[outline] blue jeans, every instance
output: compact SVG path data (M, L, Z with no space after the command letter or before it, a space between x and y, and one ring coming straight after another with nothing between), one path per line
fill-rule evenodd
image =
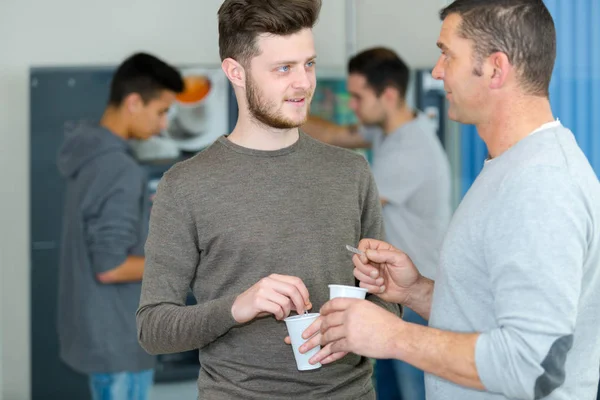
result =
M425 396L424 375L423 371L401 361L393 359L376 360L375 373L376 387L378 400L425 400ZM412 310L405 307L403 319L408 322L426 326L428 322Z
M90 386L93 400L148 400L150 388L152 387L154 371L152 369L138 372L126 372L101 374L92 374L89 378Z

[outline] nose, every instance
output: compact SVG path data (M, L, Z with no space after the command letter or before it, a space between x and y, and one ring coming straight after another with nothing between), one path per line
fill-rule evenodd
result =
M298 89L307 91L311 88L313 72L309 71L305 70L307 69L300 68L295 75L293 86L294 89Z
M437 62L432 71L432 77L437 80L443 80L444 78L444 71L442 58L443 56L442 55L438 58Z

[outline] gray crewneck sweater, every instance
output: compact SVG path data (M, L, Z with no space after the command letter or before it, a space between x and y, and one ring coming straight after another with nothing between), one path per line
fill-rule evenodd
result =
M351 354L337 362L312 371L297 372L291 347L282 342L287 333L285 324L271 316L240 325L232 318L231 307L236 297L264 277L274 273L300 277L308 288L315 312L328 300L328 283L355 285L351 255L344 247L347 243L355 246L362 237L380 237L382 230L381 208L372 175L364 158L350 151L323 144L301 133L298 141L289 147L274 151L251 150L234 144L224 137L196 156L175 166L161 180L154 203L146 249L146 262L140 307L137 314L139 341L150 353L170 353L200 348L201 369L198 382L201 399L270 399L293 398L375 399L371 381L372 368L368 359ZM399 307L369 295L369 299L399 315ZM199 305L184 306L189 286L193 289Z
M596 398L600 360L600 183L569 129L559 126L541 130L522 140L498 157L488 161L455 213L443 245L440 266L436 279L430 321L431 327L458 332L481 332L475 351L476 368L486 391L468 389L434 376L427 376L427 398L433 400L503 400L508 399L591 400Z

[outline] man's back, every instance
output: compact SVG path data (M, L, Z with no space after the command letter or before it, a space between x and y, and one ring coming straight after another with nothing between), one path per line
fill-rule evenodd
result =
M488 162L455 214L443 246L440 270L436 282L430 325L437 328L461 332L483 332L477 343L476 362L480 378L489 391L506 395L481 392L458 387L433 376L428 377L428 394L433 399L451 399L480 400L513 398L560 399L594 399L598 382L600 303L600 183L570 131L560 126L543 130L526 138L500 156Z
M143 351L137 342L135 322L135 315L140 293L140 283L104 284L95 279L97 274L113 269L123 263L128 255L142 254L147 222L147 204L144 204L145 183L143 171L136 163L128 152L128 144L106 129L96 126L84 126L69 134L59 156L58 167L66 182L66 188L59 276L59 302L58 325L61 357L69 366L82 373L134 371L152 368L155 359Z
M424 276L433 280L438 263L441 244L452 214L450 197L451 191L450 166L445 152L435 132L433 124L421 114L388 135L384 135L379 129L366 129L363 134L372 143L373 155L372 169L380 195L387 203L383 208L384 225L387 241L408 254Z

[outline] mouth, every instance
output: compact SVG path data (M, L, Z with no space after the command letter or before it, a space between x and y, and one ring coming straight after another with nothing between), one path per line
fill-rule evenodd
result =
M288 103L298 107L303 106L306 102L306 98L304 97L301 97L297 98L291 98L286 100L286 103Z

